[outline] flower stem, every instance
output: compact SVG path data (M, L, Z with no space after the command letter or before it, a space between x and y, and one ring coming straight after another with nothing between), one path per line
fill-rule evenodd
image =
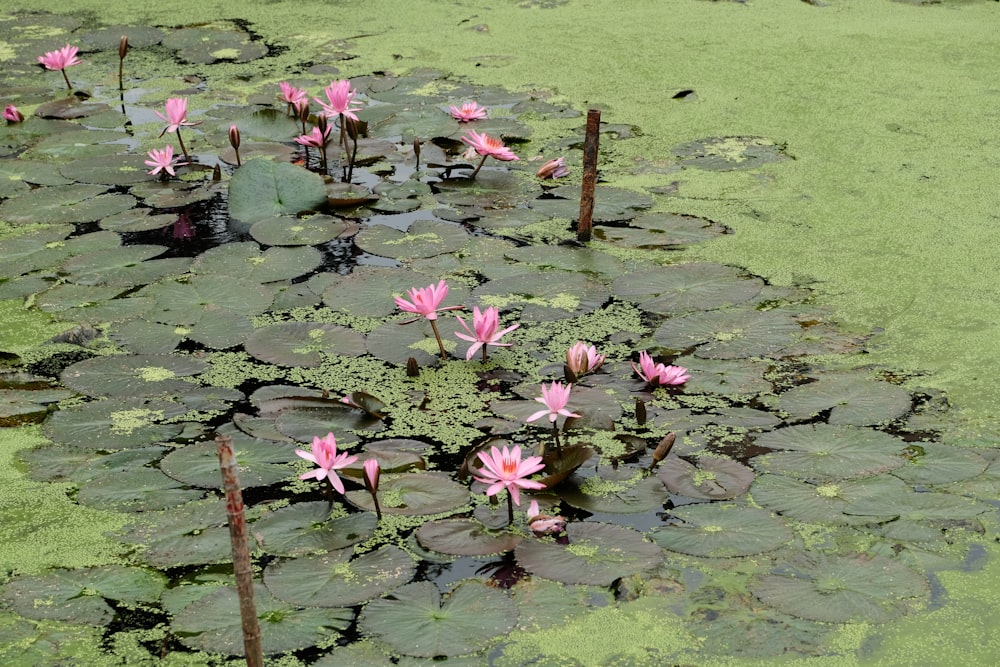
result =
M185 160L190 163L190 158L188 152L182 139L180 131L178 127L176 132L179 144L184 155Z
M65 68L60 70L63 76L66 83L68 89L72 91L73 88L70 82L66 73Z
M474 180L485 162L488 156L489 155L484 155L478 166L475 169L470 176L470 180Z
M513 499L512 495L508 488L507 496L507 500L509 520L509 525L513 525L514 520Z
M552 424L552 431L557 452L561 455L561 445L559 437L559 433L558 429L557 422L553 421Z
M439 346L440 353L443 360L447 360L448 357L436 324L436 320L429 320L434 334L436 339Z
M482 350L482 359L483 363L487 363L487 346L483 343Z
M381 521L382 517L382 513L376 491L371 493L373 500L377 516L377 520Z

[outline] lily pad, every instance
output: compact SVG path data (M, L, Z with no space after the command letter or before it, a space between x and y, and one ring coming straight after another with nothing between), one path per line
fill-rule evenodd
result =
M366 354L365 339L363 335L345 327L323 323L287 322L257 329L245 342L246 351L257 359L270 363L288 366L315 367L320 365L326 357L337 355L356 357Z
M836 623L883 623L923 607L929 596L929 585L924 577L898 562L885 558L860 555L853 557L819 558L797 557L795 561L781 566L772 573L759 578L752 588L753 594L764 603L792 615L823 622Z
M262 283L293 279L314 270L322 264L322 255L317 249L308 246L298 247L272 247L262 252L255 242L241 242L221 245L202 253L195 261L192 267L194 273L212 276L225 276Z
M65 176L81 183L85 183L124 186L156 178L148 174L149 169L144 161L143 156L122 154L96 158L87 158L63 164L59 167L59 171Z
M397 589L382 599L373 601L366 606L359 620L359 628L364 634L378 638L400 653L418 657L457 656L481 651L490 640L505 634L514 627L518 615L516 606L503 592L476 580L465 580L444 597L432 582L415 582Z
M44 432L53 441L81 448L109 450L141 447L155 442L169 440L181 432L183 427L179 424L167 424L158 422L183 414L185 410L180 404L158 399L146 400L133 398L129 399L111 399L87 403L58 411L45 423Z
M697 313L669 319L653 333L652 340L659 345L678 351L697 346L694 354L699 357L715 359L729 359L773 356L785 347L793 344L803 331L799 323L790 315L776 310L760 311L735 308L726 310Z
M754 468L816 481L831 481L868 477L900 467L906 462L901 454L906 443L884 432L848 426L820 425L794 426L765 433L757 437L756 444L761 447L782 450L753 458Z
M164 509L177 506L204 497L204 490L187 488L184 483L170 477L158 470L149 468L129 469L126 475L114 471L83 483L76 496L77 501L82 505L101 509L128 512L144 512Z
M523 540L515 550L515 556L519 564L531 574L569 584L610 585L615 579L652 572L662 561L663 553L659 546L645 540L640 532L612 524L589 522L572 522L567 525L568 544L564 544L543 540Z
M469 235L461 226L443 221L427 220L417 220L405 232L386 225L377 224L366 226L354 239L356 245L365 251L375 255L400 259L426 258L453 252L461 248L469 240Z
M357 229L356 224L326 215L315 215L307 218L299 218L284 216L260 220L250 228L250 235L261 244L272 246L291 246L320 245L339 237L347 236Z
M356 430L374 433L385 429L383 421L359 411L355 411L339 403L323 408L302 408L283 410L276 419L275 424L278 431L300 442L311 443L313 438L332 431L336 433L338 445L351 445L357 441L357 437L351 432Z
M875 499L867 498L859 500L844 510L849 514L864 516L884 521L895 517L907 521L946 520L961 520L974 518L995 508L989 504L961 496L944 493L925 492L921 493L913 492L886 498Z
M714 263L688 263L624 274L611 284L612 292L620 298L634 302L647 311L658 314L684 313L696 310L711 310L743 303L757 296L765 284L760 279L743 277L738 269Z
M610 293L604 285L582 274L557 271L533 271L491 281L473 289L472 296L486 306L496 306L502 310L521 306L520 320L530 322L549 321L578 316L595 310L603 305L610 297Z
M47 416L51 404L73 397L74 393L66 390L54 389L50 390L0 389L0 427L8 427L40 422Z
M256 283L234 277L221 280L215 275L192 276L186 281L168 281L148 286L140 290L137 294L155 300L156 305L147 319L175 325L193 325L221 313L232 313L240 315L254 315L265 311L271 304L273 296L270 290Z
M890 503L893 498L909 495L910 489L898 479L890 475L878 475L856 480L845 480L816 484L801 481L783 475L763 474L755 480L750 490L755 503L795 520L810 523L829 523L843 525L855 525L872 523L873 518L845 513L854 503L867 499L879 504Z
M755 477L753 470L731 459L711 457L700 457L697 467L676 456L668 458L661 466L658 475L669 490L673 493L690 497L711 500L728 499L738 497L748 490Z
M134 522L124 527L117 536L124 543L142 545L139 559L156 567L166 568L190 565L232 562L232 547L224 501L216 497L192 502L172 509L144 513Z
M238 466L239 483L244 489L270 485L292 476L294 470L289 463L298 460L294 445L252 438L241 435L233 437L232 445ZM222 488L222 480L219 468L218 445L212 441L180 447L165 457L160 463L161 470L171 477L185 484L209 489Z
M319 175L291 164L263 159L254 159L249 161L235 171L229 185L229 213L234 218L248 223L285 214L293 215L302 211L315 210L326 203L326 189L322 179Z
M397 321L389 321L369 333L366 339L367 350L375 357L394 364L405 365L410 357L414 358L419 366L435 365L439 360L439 348L430 325L424 318L415 322L404 325ZM441 318L437 319L437 326L446 350L457 357L459 341L454 335L455 331L463 331L455 318Z
M319 555L305 556L268 565L264 573L264 582L270 592L283 601L299 606L316 607L346 607L360 604L379 596L409 581L417 568L413 559L398 547L387 545L378 550L354 557L354 549L343 549Z
M126 197L130 202L124 209L116 209L114 203L119 200L114 198L125 196L105 195L103 201L110 201L106 210L95 212L92 200L107 190L107 186L75 184L75 185L44 187L22 193L3 202L0 206L0 217L11 223L17 224L40 223L74 223L90 221L134 207L134 199Z
M697 243L709 240L727 232L727 228L721 224L702 218L686 215L663 213L647 213L630 221L629 227L616 227L600 226L593 229L593 238L620 246L643 248L680 246L684 244Z
M262 41L253 39L248 33L236 30L212 27L192 27L177 30L167 33L162 40L163 45L171 49L176 49L180 58L188 63L208 64L220 61L231 61L242 63L253 61L267 55L268 49Z
M416 538L423 547L445 554L467 556L477 556L503 553L511 550L522 540L521 536L505 531L492 531L475 519L444 519L423 524L416 532Z
M907 455L907 464L894 470L892 474L912 484L935 485L947 484L973 478L985 471L989 463L985 458L973 450L926 442L913 445L914 455Z
M376 519L374 513L363 512L330 519L330 504L324 501L292 504L268 514L251 525L251 533L263 550L270 554L281 556L299 556L342 549L370 538L375 533Z
M391 297L398 296L406 297L407 290L428 282L427 278L410 270L371 266L357 266L351 274L341 277L323 290L323 302L329 308L365 317L384 317L400 311ZM460 304L467 298L469 289L462 285L450 286L449 294L443 305L447 306Z
M860 376L839 375L823 377L818 381L795 387L781 394L779 404L782 410L799 419L808 418L824 410L831 410L827 423L860 426L889 422L905 414L911 407L911 398L908 392L902 388L888 383L870 380Z
M768 511L731 504L708 503L684 506L672 509L669 514L681 523L655 529L650 537L662 547L685 554L717 558L741 557L771 551L792 542L795 536L781 520Z
M151 396L182 392L193 387L191 382L185 378L204 372L208 367L207 363L188 356L158 355L127 355L129 356L95 357L69 366L62 373L61 380L64 385L82 394L94 397L100 396L122 398L141 396Z
M787 158L783 151L783 147L778 145L772 140L763 137L745 136L725 136L721 137L711 137L678 145L671 150L683 166L715 171L725 171L741 169L753 169L763 164L780 161Z
M62 268L69 274L66 279L76 284L130 287L148 284L166 276L185 274L192 261L184 257L159 259L151 259L166 252L169 248L153 245L135 245L118 249L111 252L103 251L76 256L65 262Z
M379 501L383 514L418 515L438 514L458 509L468 504L470 500L468 488L450 479L447 474L439 472L412 472L380 480ZM364 510L373 512L375 508L370 493L362 490L347 491L346 497L349 502Z
M560 489L560 495L565 502L574 507L594 513L625 514L635 514L661 509L668 499L668 494L662 482L656 477L645 477L640 470L622 467L617 471L610 469L602 470L602 475L584 478L578 475L572 476Z
M546 246L527 246L515 247L505 250L505 255L518 262L533 265L540 269L556 269L582 273L597 277L613 278L625 272L625 266L622 261L612 256L588 247L577 248L545 245Z

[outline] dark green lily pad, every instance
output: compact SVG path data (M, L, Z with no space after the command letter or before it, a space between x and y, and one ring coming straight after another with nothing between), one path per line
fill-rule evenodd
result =
M295 471L289 463L299 460L295 453L296 445L252 438L240 434L233 437L232 445L238 466L239 483L244 489L273 484L292 476ZM169 454L160 462L160 469L169 476L188 485L213 489L222 487L222 480L219 468L218 445L213 441L190 445L180 448Z
M155 442L169 440L181 432L183 427L179 424L165 424L160 421L181 415L186 411L180 404L159 399L145 400L133 399L111 399L87 403L58 411L46 422L44 429L46 436L56 442L88 449L109 450L141 447Z
M923 492L913 492L886 498L874 499L868 498L860 499L844 510L849 514L868 517L882 521L896 517L906 521L949 520L961 520L974 518L995 508L989 504L965 497L945 493Z
M262 141L284 142L297 135L301 134L301 126L294 117L289 115L283 110L264 108L259 108L248 114L242 114L231 120L239 127L242 142L249 144L251 139L255 143ZM243 146L241 146L241 154L245 160L247 156L243 151Z
M132 208L135 202L133 198L122 195L105 195L101 202L108 202L107 208L95 214L92 200L108 189L105 185L72 185L44 187L22 193L3 202L0 206L0 217L11 223L17 224L40 223L71 223L86 222ZM131 201L124 209L115 208L119 196Z
M45 137L24 154L30 161L35 159L62 163L79 159L93 159L116 154L126 149L123 145L114 143L127 136L117 131L89 129L82 129L74 131L62 132ZM58 173L54 168L53 172Z
M733 267L711 263L691 263L663 267L622 275L612 283L611 289L616 296L636 303L645 310L658 314L668 314L683 313L695 310L711 310L743 303L757 296L763 286L763 280L741 276L741 271Z
M459 249L468 241L469 235L461 226L443 221L427 220L417 220L404 232L388 226L379 224L366 226L355 236L355 243L363 250L372 254L397 259L426 258L453 252Z
M224 501L217 498L208 498L170 509L140 514L134 522L124 527L117 536L120 541L131 544L142 545L139 559L156 567L165 568L189 565L232 562L232 549Z
M572 476L560 489L560 496L565 502L574 507L595 513L632 514L647 512L662 508L669 496L662 482L656 477L646 477L638 470L623 467L616 471L609 468L601 471L603 477L593 477L583 478L578 475Z
M439 348L429 322L422 318L415 322L404 325L397 321L389 321L370 332L365 340L369 353L382 360L399 365L405 365L410 357L415 358L419 366L435 365L439 360ZM463 331L454 317L438 317L437 326L446 350L450 355L458 356L459 339L454 336L455 331ZM451 301L451 294L446 302Z
M464 177L445 179L436 184L437 200L444 206L476 207L477 209L512 209L525 206L534 201L542 190L533 177L519 171L510 171L505 168L493 169L488 163L474 181ZM469 165L470 173L473 166Z
M391 297L398 296L406 297L406 293L410 288L427 286L428 278L409 270L372 266L357 266L351 274L341 277L324 289L323 300L326 307L365 317L384 317L400 311ZM441 305L447 306L460 304L468 297L469 289L463 285L449 286L449 295Z
M404 105L393 105L388 108L377 108L381 118L374 122L370 121L369 130L378 136L404 143L411 143L415 137L426 139L441 137L448 137L457 132L457 123L435 105L428 104L420 105L408 104ZM368 115L362 114L362 120L368 120Z
M129 155L125 154L83 159L63 164L59 168L60 173L67 177L81 183L87 183L109 185L128 185L156 178L148 173L149 167L145 164L143 155Z
M254 584L254 597L261 635L262 652L267 655L288 652L326 643L348 627L354 618L353 610L340 608L300 608L278 600L262 584ZM239 608L238 594L234 587L221 587L187 606L173 617L171 629L184 645L195 650L233 655L245 655L240 614L232 611Z
M358 228L355 223L325 215L316 215L306 218L298 218L290 216L283 216L260 220L251 226L250 235L259 243L270 246L291 246L320 245L339 237L347 236Z
M908 392L902 388L885 382L879 382L855 375L824 376L818 381L795 387L781 394L779 404L781 409L799 419L805 419L825 410L831 410L827 423L861 426L888 422L901 416L911 408L911 398Z
M882 623L922 608L928 599L929 585L924 577L898 562L886 558L861 555L853 557L821 558L813 559L801 556L770 574L759 578L752 588L753 594L764 603L794 616L830 623Z
M884 432L847 426L821 425L803 425L780 429L760 435L755 441L758 446L781 450L753 458L754 467L767 471L817 481L831 481L867 477L901 467L907 461L900 455L905 446L904 442Z
M659 477L672 493L700 499L715 500L735 498L746 492L755 478L753 470L731 459L711 457L700 457L697 467L676 456L669 458L662 463L658 473Z
M69 185L77 181L73 178L65 178L49 163L24 159L0 161L0 196L9 197L16 193L29 190L28 185L46 186Z
M379 596L409 581L416 570L415 562L407 553L395 546L388 545L376 550L355 557L353 549L345 549L273 563L264 571L264 582L270 592L281 600L298 606L317 607L346 607L360 604Z
M264 551L279 556L299 556L343 549L371 537L375 532L376 520L374 513L362 512L331 519L329 502L320 501L293 504L266 515L251 525L250 532Z
M80 393L94 397L100 396L122 398L141 396L150 396L181 392L192 387L192 383L185 378L204 372L208 367L207 363L188 356L156 355L127 355L129 356L95 357L69 366L62 373L61 380L64 385Z
M248 223L285 214L293 215L302 211L315 210L326 203L326 189L322 179L319 175L290 164L262 159L248 161L233 173L229 186L229 213L234 218Z
M698 346L694 353L698 357L717 359L728 359L772 356L785 347L793 344L803 331L798 322L791 316L778 310L760 311L737 308L699 313L669 319L653 333L652 341L667 348L680 351L693 346Z
M203 253L195 260L192 269L194 273L213 276L229 276L243 280L265 283L292 279L312 271L322 264L322 255L317 249L308 246L298 247L272 247L262 252L256 243L252 242L222 244Z
M27 618L39 620L53 620L94 625L105 625L111 621L115 613L104 598L129 603L155 602L168 582L162 574L139 568L111 565L69 570L58 569L43 575L18 577L6 584L2 593L3 599L18 613Z
M783 146L778 145L772 140L763 137L743 136L724 136L722 137L711 137L678 145L673 148L672 152L683 166L715 171L725 171L741 169L753 169L761 165L786 159Z
M504 251L507 257L521 263L533 265L540 269L557 269L574 272L580 272L597 277L613 278L625 272L625 265L621 260L599 251L586 247L577 248L545 245L546 246L528 246L514 247Z
M0 427L8 427L40 422L47 416L51 404L71 397L75 394L71 391L56 389L0 389Z
M192 276L186 281L167 281L148 286L140 290L137 294L155 300L156 306L147 319L175 325L193 325L221 313L234 313L240 315L254 315L265 311L271 304L273 296L270 290L256 283L236 277L221 279L215 275Z
M445 554L465 556L479 556L503 553L511 550L521 541L522 537L511 532L490 530L476 519L445 519L425 523L416 532L416 538L423 547Z
M740 557L771 551L792 542L794 535L781 520L768 511L731 504L705 503L670 509L670 515L682 523L654 529L650 536L659 545L670 550L691 555L718 558Z
M505 634L514 627L518 615L516 606L503 592L476 580L464 580L444 598L432 582L416 582L397 589L385 597L367 604L359 620L359 628L364 634L378 638L400 653L419 657L456 656L481 651L490 640Z
M594 197L595 201L592 218L595 223L603 223L633 219L637 215L637 211L648 208L652 205L652 199L648 196L631 191L607 186L596 186ZM579 186L564 185L551 190L547 194L558 198L537 199L529 203L530 207L551 217L575 220L579 217L581 190Z
M102 113L111 109L107 104L100 102L93 102L71 95L46 102L35 108L35 116L40 118L51 119L68 120L91 117Z
M618 578L647 573L655 569L663 560L663 553L659 546L645 540L640 532L612 524L585 522L572 522L567 525L568 545L544 540L523 540L515 550L515 557L521 566L533 575L569 584L609 585Z
M165 47L177 50L179 58L189 63L208 64L220 61L231 61L242 63L253 61L266 55L268 50L263 41L255 40L247 33L231 29L211 27L184 28L167 33L161 42Z
M920 454L906 456L908 462L903 466L894 470L892 474L912 484L935 485L947 484L973 478L985 471L989 463L984 457L972 450L932 443L921 442L914 445Z
M596 310L608 300L610 293L604 285L582 274L551 271L533 271L491 281L474 289L471 296L486 306L496 306L502 310L522 306L520 320L529 322L548 321L573 317Z
M772 391L772 383L764 378L764 374L769 370L770 362L739 359L727 360L703 359L698 357L686 356L675 362L687 368L692 377L685 384L686 389L694 393L709 393L729 395L736 394L754 394Z
M48 251L54 249L65 249L66 245L63 241L73 230L72 225L65 224L24 231L24 228L17 229L22 233L12 233L0 241L0 275L10 277L42 268L49 268L69 254L69 251L54 260L46 257Z
M686 215L663 213L648 213L631 220L628 227L616 227L598 226L593 231L593 238L620 246L644 248L677 246L692 243L697 243L709 240L727 232L727 228L721 224L702 218Z
M257 359L270 363L288 366L314 367L320 365L327 356L341 355L355 357L363 355L367 352L363 335L345 327L323 323L287 322L257 329L245 342L246 351Z
M63 269L69 274L66 279L77 284L131 287L148 284L167 276L185 274L191 263L191 259L183 257L159 259L151 259L169 250L165 247L152 245L136 245L117 249L111 253L105 251L76 256L63 263Z
M844 514L857 502L868 499L876 503L890 503L891 499L910 494L910 488L892 475L878 475L856 480L845 480L816 484L801 481L783 475L763 474L755 480L750 490L755 503L795 520L810 523L829 523L843 525L855 525L871 523L872 517Z
M470 500L468 488L450 479L447 474L439 472L412 472L380 480L379 503L384 514L417 515L437 514L458 509L468 504ZM370 494L363 490L347 491L346 497L349 502L364 510L373 512L375 508Z
M204 490L187 488L184 483L178 481L155 469L149 468L130 469L126 474L112 472L83 483L76 496L77 501L82 505L102 509L126 512L144 512L164 509L181 505L204 496Z
M338 444L350 445L358 441L352 431L357 430L374 433L385 429L384 421L352 409L339 403L328 407L302 408L283 410L274 421L278 431L300 442L311 443L314 437L320 437L328 432L336 432Z

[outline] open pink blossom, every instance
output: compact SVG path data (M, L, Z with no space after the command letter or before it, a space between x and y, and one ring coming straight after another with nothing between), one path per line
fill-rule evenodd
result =
M280 99L289 105L289 109L297 107L302 100L307 100L308 95L305 90L293 86L286 82L280 82L279 84L281 91Z
M498 307L492 306L481 312L477 306L473 310L473 332L461 317L457 318L462 327L467 331L469 335L459 332L455 332L456 336L462 339L473 343L467 353L466 360L469 360L482 347L484 351L484 360L486 353L486 346L510 346L512 343L502 343L498 342L501 337L519 327L519 323L498 331L499 327Z
M174 168L186 164L185 162L175 162L173 147L168 144L161 150L153 149L147 153L149 159L144 161L146 165L154 168L148 172L151 175L155 175L165 170L169 175L174 176L175 174Z
M483 119L487 117L487 109L479 105L475 101L464 103L460 108L453 105L449 105L449 112L452 117L460 122L469 122L475 120Z
M691 377L687 372L686 368L679 366L666 366L661 363L656 363L647 352L643 351L640 355L638 367L633 361L632 366L637 375L652 385L681 385Z
M345 490L342 481L336 471L350 465L356 461L358 457L345 452L337 453L337 445L333 432L327 434L324 438L314 437L311 452L300 450L294 450L297 455L317 465L316 469L300 475L300 479L314 478L320 482L326 477L338 493L344 494Z
M537 177L543 179L555 179L563 177L569 174L569 169L565 164L563 156L548 161L541 166L536 173Z
M489 454L479 451L478 456L483 465L479 475L473 475L476 480L490 485L485 492L489 496L497 495L501 489L507 489L514 503L520 506L519 489L545 489L545 484L527 479L527 477L541 470L545 467L540 456L532 456L522 460L520 447L516 446L510 451L506 445L500 450L494 446Z
M53 70L63 70L67 67L74 66L84 62L77 57L78 47L67 45L58 50L46 52L43 56L39 56L38 60L46 69Z
M23 114L12 104L5 106L2 114L3 118L10 124L22 122L24 118Z
M578 341L566 351L566 365L574 374L578 376L597 369L605 362L605 355L601 355L597 353L595 346Z
M167 126L162 130L160 134L177 132L181 126L194 126L201 122L192 122L187 120L187 98L168 98L165 107L166 115L154 110L154 112L158 117L167 122Z
M560 415L568 417L580 417L581 415L573 413L566 409L572 386L571 384L564 385L560 382L554 382L542 385L542 396L535 399L536 401L544 404L546 409L534 413L527 418L525 422L531 422L547 415L550 421L554 423Z
M451 310L459 307L440 308L440 305L447 296L449 289L444 280L440 280L437 285L431 285L425 288L413 288L407 291L410 301L400 297L394 297L395 302L402 311L418 314L432 321L437 319L437 313L442 310Z
M519 159L510 148L506 147L502 140L492 137L485 133L478 133L474 130L470 130L460 139L465 143L475 150L478 154L485 157L489 156L502 161L515 161Z
M557 534L565 531L566 521L562 516L556 516L540 514L539 507L537 500L533 499L527 512L530 529L538 536L549 534Z
M314 98L321 106L325 115L331 118L337 116L343 116L352 120L357 121L356 111L360 110L360 107L351 107L357 91L352 89L348 80L339 80L332 83L323 90L328 101L325 102L319 98Z
M329 136L331 129L328 125L324 133L318 127L314 127L310 133L301 135L295 138L294 141L301 145L318 148L322 148L329 143Z

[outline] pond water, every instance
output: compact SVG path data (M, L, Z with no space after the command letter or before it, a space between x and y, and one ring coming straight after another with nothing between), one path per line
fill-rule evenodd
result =
M969 202L934 196L924 182L974 176L908 174L834 108L824 116L839 138L806 112L799 89L731 83L747 63L729 54L710 77L686 62L673 82L650 90L650 64L628 61L628 75L588 80L595 59L613 63L622 53L591 54L574 78L540 76L560 60L585 51L587 20L615 21L616 10L598 4L513 2L498 10L436 6L402 24L359 3L337 4L354 17L341 42L301 24L311 5L276 3L273 13L179 28L169 5L126 20L157 29L108 27L108 16L10 16L1 26L12 101L28 113L67 96L58 73L39 69L34 57L69 42L82 45L85 64L66 69L76 86L109 105L70 121L35 117L3 128L4 320L3 351L19 373L5 376L7 410L30 422L56 407L43 425L4 429L6 552L5 664L204 662L239 650L228 572L211 433L236 436L250 513L266 646L277 664L419 664L432 655L482 665L481 645L493 664L773 664L792 655L825 664L973 664L996 653L992 635L996 473L989 390L970 376L990 330L977 254L907 281L923 226L904 234L870 217L938 216L938 205L966 216L954 247L989 239ZM975 22L985 3L929 8L889 4L874 11L849 2L776 11L735 3L690 3L681 23L719 41L747 16L773 41L762 53L826 101L851 95L849 78L814 78L831 54L788 36L823 21L837 36L871 46L868 12L893 23L904 46L923 35L930 11L948 27L929 50L974 73L984 63L950 36ZM277 100L279 80L318 91L340 76L352 77L368 127L354 181L374 190L368 202L327 207L344 193L291 162L317 166L290 141L300 129ZM497 508L457 470L479 448L505 442L545 456L546 473L577 471L539 499L569 520L562 538L533 537L521 507L509 531L504 497ZM453 287L446 305L499 305L504 324L522 324L485 362L467 361L451 315L439 319L451 359L439 363L433 332L423 323L402 327L392 297L443 278ZM356 469L345 499L294 478L294 450L333 429L342 448L381 460L387 516L377 526ZM546 429L524 424L542 384L563 378L564 350L577 339L595 343L609 361L576 379L569 408L581 414L554 451ZM589 102L605 108L602 157L597 240L585 249L573 241L583 110ZM151 112L175 95L188 97L194 127L182 130L198 164L222 167L221 180L190 166L165 183L146 176L141 154L173 138ZM445 109L474 98L491 110L471 127L504 137L522 160L488 163L473 183L459 155L464 129ZM654 389L637 380L631 364L644 349L690 370L684 386ZM882 126L893 136L930 135L930 146L977 141L955 129L923 128L896 101ZM575 35L534 63L510 56L525 39L510 28L528 16L543 32ZM126 62L129 124L117 109L117 36L133 35ZM534 168L559 154L571 165L567 183L538 181ZM788 39L815 57L798 74L773 51ZM243 157L264 156L236 170L225 132L231 123L241 127ZM930 314L951 321L949 362L938 354L942 327L917 326ZM658 465L652 450L671 431L678 444ZM765 96L794 100L763 122ZM636 3L629 21L663 14L650 3ZM366 410L349 410L335 400L349 391ZM901 156L930 158L931 148L910 146ZM447 51L432 36L437 28L455 39ZM400 623L421 627L416 638L397 631ZM767 21L788 18L785 32Z

